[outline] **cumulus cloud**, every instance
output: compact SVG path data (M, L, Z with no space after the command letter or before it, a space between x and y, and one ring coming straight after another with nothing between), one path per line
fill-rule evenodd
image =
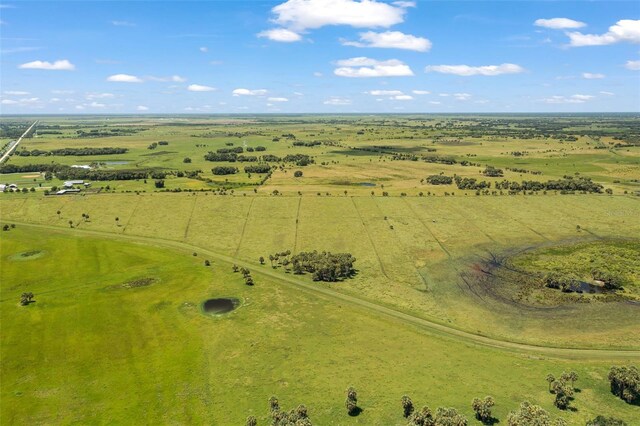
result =
M276 6L271 10L275 17L272 21L295 32L299 32L309 29L315 29L330 25L346 25L359 28L374 28L378 27L387 28L393 25L403 22L407 6L405 1L402 5L392 5L374 0L357 1L353 0L289 0Z
M420 90L413 90L412 93L416 95L427 95L432 93L430 91Z
M116 74L108 77L107 76L107 81L112 82L134 83L141 83L144 81L138 77L133 75L123 74Z
M70 71L75 70L75 66L67 60L63 59L64 60L57 60L52 63L47 61L42 61L38 60L22 64L18 67L21 69L29 69L52 70L63 70Z
M564 96L553 96L543 99L544 102L550 104L579 104L584 103L589 100L595 97L591 95L576 94L568 97Z
M140 105L136 107L136 110L139 111L147 111L150 109L146 106Z
M392 98L395 100L413 100L413 97L409 95L406 95L402 94L404 95L397 95Z
M23 96L28 95L31 93L24 91L8 90L10 91L4 91L4 94L6 95L19 96Z
M208 47L200 47L199 50L200 52L207 53L208 51Z
M410 67L401 61L394 59L384 61L380 61L364 57L356 57L337 61L338 68L333 71L335 75L343 77L358 78L381 77L413 76L414 74Z
M189 91L196 92L209 92L214 91L217 89L216 88L204 85L194 84L192 84L187 87L188 92Z
M20 102L10 99L2 99L0 102L1 104L6 105L14 105L19 103Z
M328 105L351 105L351 100L347 98L337 97L334 96L324 101L323 104Z
M634 61L630 60L626 62L625 67L626 68L630 70L640 70L640 60L636 60Z
M238 89L233 90L232 94L234 95L232 96L263 96L267 94L269 92L265 89L254 89L254 90L242 88L238 88Z
M427 66L425 69L426 72L435 72L447 74L452 74L462 76L473 76L477 75L490 76L495 76L503 74L515 74L524 72L526 70L519 65L507 63L499 65L476 66L462 65L443 65Z
M371 31L360 33L360 41L342 41L342 44L348 46L376 48L392 48L410 50L424 52L429 51L432 45L428 39L407 34L397 31L388 31L379 33Z
M605 75L600 73L590 73L584 72L586 73L582 73L582 77L586 79L601 79L605 78Z
M284 42L294 42L302 40L302 36L296 32L283 28L279 28L275 29L267 30L261 32L257 34L258 37L263 38L267 38L273 41Z
M594 34L585 34L578 32L568 32L567 35L570 40L570 46L574 47L591 46L608 45L623 42L636 43L640 43L640 20L620 20L610 27L608 32L600 35Z
M288 98L282 97L269 97L267 100L270 102L288 102L289 100Z
M585 27L586 25L585 23L566 18L552 18L550 19L539 19L534 22L535 26L543 27L553 29L573 29Z

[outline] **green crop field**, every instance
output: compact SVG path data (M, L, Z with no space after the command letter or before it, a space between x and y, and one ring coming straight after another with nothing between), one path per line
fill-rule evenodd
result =
M190 424L242 424L248 415L256 415L260 424L269 424L268 397L277 395L284 410L304 403L314 424L405 425L400 398L409 394L417 406L454 407L474 424L473 397L494 396L494 416L506 425L506 415L526 399L571 424L581 425L600 414L621 419L632 425L640 418L640 406L626 403L610 392L607 376L612 365L637 365L640 358L640 281L636 258L640 250L640 121L636 115L601 116L433 116L429 115L176 117L45 117L0 119L0 147L39 121L0 169L0 183L16 185L0 194L1 367L0 424ZM352 254L356 273L333 282L313 281L311 273L299 274L292 266L295 254L311 251ZM567 410L556 409L545 376L572 370L578 373L574 398ZM226 315L204 313L204 300L225 297L238 298L239 307ZM358 389L359 416L347 416L343 401L349 385ZM55 195L68 180L82 180L75 193ZM550 273L564 274L565 287L548 286ZM249 269L255 285L247 285L233 265ZM22 293L33 292L34 302L20 305ZM259 172L245 171L245 166L266 166ZM287 251L291 252L278 260L268 256ZM215 174L216 166L236 173Z

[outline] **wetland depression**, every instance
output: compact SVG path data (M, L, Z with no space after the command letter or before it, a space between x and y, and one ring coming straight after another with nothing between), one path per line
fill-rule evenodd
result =
M209 299L203 302L202 309L205 314L214 315L226 314L234 310L240 306L240 300L236 298L212 298L214 299Z

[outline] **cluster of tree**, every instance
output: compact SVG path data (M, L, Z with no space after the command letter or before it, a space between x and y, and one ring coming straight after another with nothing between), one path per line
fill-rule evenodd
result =
M245 173L267 173L271 170L271 166L268 164L255 164L257 165L253 165L245 166L244 169Z
M329 252L320 252L315 251L311 252L301 252L291 257L291 262L294 274L301 274L305 272L311 273L314 281L334 282L343 279L351 277L355 274L356 270L354 269L353 265L356 260L350 253L341 253L333 254Z
M215 162L255 162L261 160L265 162L277 162L282 160L278 157L273 155L265 155L260 157L251 155L239 155L235 152L225 153L217 153L209 152L204 156L205 160Z
M293 146L301 146L310 147L317 146L323 144L319 141L301 141L297 140L292 143Z
M294 163L298 166L306 166L310 164L314 163L314 161L309 155L303 154L288 154L281 160L288 163Z
M600 415L595 418L587 422L585 426L627 426L627 423L619 419L611 417L605 417Z
M466 418L462 415L458 413L456 409L452 408L439 407L434 414L428 406L424 406L421 410L416 410L410 396L404 395L401 400L403 411L403 415L408 421L407 426L465 426L468 424Z
M211 169L213 174L216 175L224 175L235 174L239 171L237 167L227 166L218 166Z
M499 169L489 165L482 171L482 174L488 177L502 177L504 174L502 169Z
M10 224L12 225L6 224L2 227L3 232L4 231L10 231L8 230L13 229L17 226L14 224Z
M79 168L74 168L60 165L59 167L52 171L58 179L65 180L84 180L101 181L124 180L129 180L146 179L155 169L131 169L109 170L91 170Z
M166 146L170 144L168 143L170 142L166 141L162 140L164 141L158 141L158 143L157 144L161 146Z
M559 378L554 377L551 373L547 375L546 379L549 384L549 391L555 395L554 404L558 409L567 409L570 403L573 399L574 391L574 384L578 379L578 374L574 371L569 372L563 372Z
M16 154L20 156L83 156L102 155L123 154L127 152L128 148L106 147L96 147L92 148L88 147L82 148L63 148L46 151L37 149L30 151L25 149L17 151Z
M431 175L426 178L426 180L429 184L436 185L448 185L452 183L453 182L453 178L448 176L440 175Z
M56 164L25 164L19 165L11 163L6 163L1 165L0 166L0 174L11 173L39 172L52 171L58 167L63 167L62 165Z
M254 282L249 269L243 267L241 268L234 264L232 267L233 272L241 272L245 281L245 285L253 286Z
M5 139L5 138L12 139L18 139L29 127L31 123L23 122L8 122L0 124L0 138Z
M510 412L507 417L507 426L568 426L564 419L559 418L552 420L549 413L540 406L532 404L527 401L521 403L518 410Z
M243 147L234 147L232 148L221 148L216 150L216 153L221 154L233 153L240 154L238 153L243 153L244 151Z
M562 290L564 292L571 292L575 288L578 283L577 278L570 274L564 274L556 271L552 271L543 275L542 281L545 286L549 288Z
M532 171L525 169L520 168L506 167L506 171L507 170L518 173L528 173L536 175L540 175L543 173L540 171Z
M430 155L428 155L423 157L423 161L430 163L437 163L450 165L455 164L457 163L456 159L452 157L448 156Z
M33 301L34 297L34 294L31 292L24 292L21 294L20 303L23 306L25 306L29 304Z
M576 179L570 176L565 176L561 179L555 180L550 180L545 182L533 181L523 181L520 183L513 181L506 180L495 182L495 188L499 190L501 189L508 190L511 192L532 191L561 190L559 191L578 191L594 193L602 193L604 187L600 184L593 182L590 178L580 177Z
M158 143L154 142L150 144L147 148L147 149L152 150L156 149L158 145Z
M628 403L634 403L640 401L640 372L637 367L633 366L626 367L626 366L619 367L614 365L610 370L608 377L610 382L611 392Z
M261 156L262 160L262 161L269 162L280 162L281 160L281 158L275 155L269 154Z
M455 180L458 189L467 190L480 190L487 189L491 187L491 183L484 181L478 181L474 178L462 178L456 175Z
M282 411L280 408L278 399L274 395L268 400L273 426L311 426L312 424L309 418L306 406L302 404L295 408L288 411ZM249 416L246 422L246 426L257 426L257 419L253 416Z

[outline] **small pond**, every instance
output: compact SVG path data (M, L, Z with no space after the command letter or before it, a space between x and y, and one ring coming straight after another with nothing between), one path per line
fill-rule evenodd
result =
M236 309L240 304L240 300L236 298L215 298L206 300L202 305L203 313L215 315L228 313Z

